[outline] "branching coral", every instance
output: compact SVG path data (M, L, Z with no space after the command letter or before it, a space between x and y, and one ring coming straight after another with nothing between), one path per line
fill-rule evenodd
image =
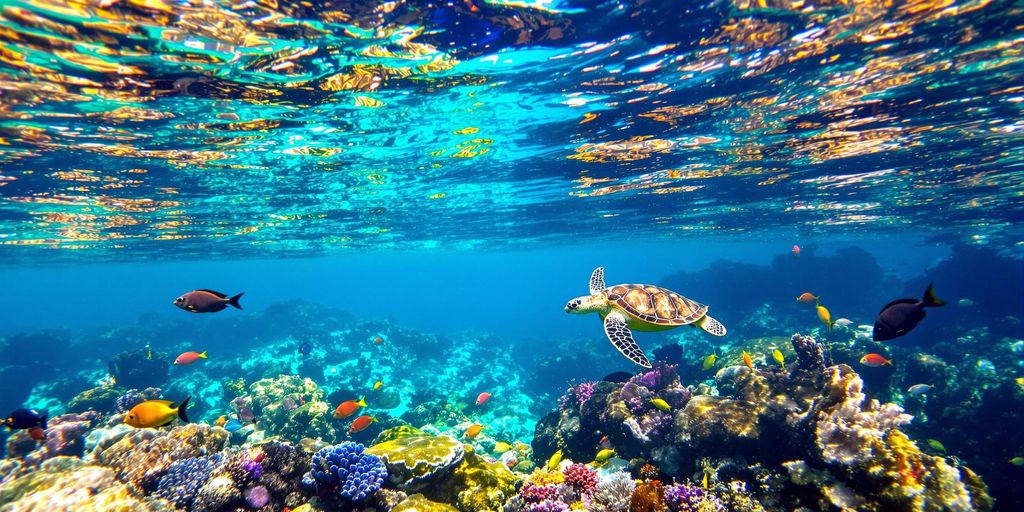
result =
M363 445L351 442L345 442L340 445L324 448L313 455L311 474L316 483L318 491L329 491L343 501L356 502L362 501L375 491L380 488L387 476L387 469L379 457L365 453Z

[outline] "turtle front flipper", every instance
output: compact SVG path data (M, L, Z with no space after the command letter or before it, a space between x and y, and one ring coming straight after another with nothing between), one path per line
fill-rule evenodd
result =
M635 363L646 368L651 368L652 366L650 362L634 340L631 332L627 325L625 317L621 314L617 312L612 312L605 317L604 324L605 332L609 340L617 349L620 353Z
M695 324L708 333L715 336L724 336L727 332L725 326L715 319L706 315L698 320Z
M590 279L589 290L592 295L600 294L606 287L605 284L603 267L598 267L593 272Z

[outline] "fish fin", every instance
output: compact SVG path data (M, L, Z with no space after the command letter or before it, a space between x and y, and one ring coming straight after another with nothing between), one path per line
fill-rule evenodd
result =
M601 293L605 289L604 268L602 267L597 267L593 272L590 279L589 288L590 294L595 295Z
M884 306L881 311L884 311L889 308L896 305L901 304L916 304L920 302L918 299L908 298L901 298L903 299L898 299L890 302Z
M199 289L195 291L199 291L209 293L218 297L222 299L226 299L228 295L213 290L205 289Z
M175 402L168 400L158 400L154 399L156 400L149 400L148 402L158 403L166 405L171 408L173 409L174 407Z
M176 409L177 415L182 421L186 423L190 423L186 413L186 409L190 399L190 397L188 397L180 403Z
M622 314L617 312L612 312L604 318L604 325L605 333L609 340L616 348L623 355L636 364L648 368L653 368L650 362L634 340L632 334L627 325L626 320Z
M360 397L358 401L357 400L357 405L361 406L362 407L366 407L367 405L365 401L365 397Z
M697 321L697 325L706 332L715 336L724 336L727 332L725 326L715 319L706 315Z
M246 292L242 292L228 299L230 305L231 305L236 308L241 310L242 309L240 305L239 300L244 294Z
M199 358L207 358L207 353L205 350L199 354L198 357Z
M45 414L41 415L40 422L40 426L43 430L47 430L48 413L43 413Z
M937 297L934 292L933 283L930 283L926 290L922 299L922 301L926 307L940 307L946 305L946 301L943 300Z

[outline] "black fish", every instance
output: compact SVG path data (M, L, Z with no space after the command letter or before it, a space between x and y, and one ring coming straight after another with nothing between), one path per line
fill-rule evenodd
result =
M28 429L38 427L45 430L47 427L47 420L48 414L44 413L41 414L34 410L19 408L10 413L10 414L3 423L11 430Z
M619 372L615 372L604 377L600 380L604 381L616 383L623 383L627 382L634 376L631 372L620 371Z
M304 357L308 355L311 351L312 349L311 345L307 342L303 342L298 348L298 352Z
M174 305L184 310L195 313L210 313L222 311L229 305L238 309L242 309L239 302L240 297L245 293L243 292L229 298L226 294L206 289L201 289L189 292L175 299Z
M929 285L921 300L910 298L899 299L889 303L882 309L877 318L873 330L873 340L878 341L890 340L905 335L915 327L926 315L924 309L928 307L943 307L946 303L935 295L932 284Z

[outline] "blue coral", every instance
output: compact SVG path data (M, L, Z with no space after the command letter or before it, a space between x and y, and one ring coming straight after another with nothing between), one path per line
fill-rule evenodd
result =
M329 489L333 491L340 500L358 502L363 500L380 488L387 476L387 469L379 457L364 453L364 445L352 442L346 442L339 445L324 448L315 453L312 458L312 467L310 473L318 491ZM308 479L303 478L305 484Z
M208 480L217 463L206 458L198 457L180 460L171 464L166 474L160 478L155 494L172 502L178 507L187 509L194 499L200 489Z

